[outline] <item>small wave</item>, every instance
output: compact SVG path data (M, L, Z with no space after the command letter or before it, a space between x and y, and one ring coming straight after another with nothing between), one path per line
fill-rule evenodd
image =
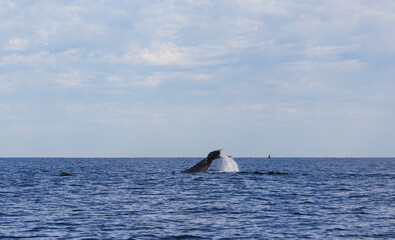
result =
M17 217L20 215L8 214L0 212L0 217Z
M41 239L44 238L48 238L49 236L44 234L38 235L29 235L25 236L27 235L22 236L18 235L0 235L0 238L9 239L25 239L30 238L28 239L35 238Z
M263 171L255 171L253 172L239 172L239 174L247 174L262 175L288 175L288 173L287 172L277 171L261 172Z
M395 176L395 174L389 173L343 173L340 175L344 175L352 177L387 177L394 178Z
M329 228L324 231L327 232L333 232L342 231L346 231L347 229L339 227L335 227L333 228Z
M280 171L276 172L277 171L273 171L266 173L269 175L288 175L288 173Z
M168 236L160 238L158 239L166 240L181 239L208 239L203 237L192 235L178 235L176 236Z
M147 234L139 236L139 238L131 237L128 238L128 240L134 240L142 238L145 239L157 239L159 238L155 235L150 234Z

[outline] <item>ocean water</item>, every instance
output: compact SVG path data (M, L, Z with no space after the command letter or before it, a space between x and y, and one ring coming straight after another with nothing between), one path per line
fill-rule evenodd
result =
M75 239L293 239L301 238L306 239L386 239L395 238L395 158L235 158L241 172L223 173L215 171L204 173L179 173L198 162L201 158L54 158L17 158L1 158L0 163L0 238ZM59 172L71 172L73 176L58 177ZM212 171L219 166L213 163Z

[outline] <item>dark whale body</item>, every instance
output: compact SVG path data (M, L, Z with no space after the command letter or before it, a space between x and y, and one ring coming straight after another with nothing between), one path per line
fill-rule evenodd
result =
M186 170L182 171L182 173L187 173L202 172L206 172L207 170L210 166L214 159L220 158L221 151L222 149L219 150L216 150L209 153L207 157L202 160L192 167Z

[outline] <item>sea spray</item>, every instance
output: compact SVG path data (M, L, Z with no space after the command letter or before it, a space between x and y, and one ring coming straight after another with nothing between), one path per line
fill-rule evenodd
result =
M222 162L221 160L221 164L220 171L223 172L238 172L239 170L239 168L237 164L233 158L228 156L227 156L222 150L220 155Z

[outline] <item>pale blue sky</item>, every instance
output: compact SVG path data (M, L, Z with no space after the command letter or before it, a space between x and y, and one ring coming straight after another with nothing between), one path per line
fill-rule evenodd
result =
M0 156L79 156L83 157L202 156L215 149L222 148L233 156L309 156L395 156L395 1L387 0L369 1L345 0L311 1L268 1L264 0L216 1L193 0L183 1L17 1L1 0L0 5Z

